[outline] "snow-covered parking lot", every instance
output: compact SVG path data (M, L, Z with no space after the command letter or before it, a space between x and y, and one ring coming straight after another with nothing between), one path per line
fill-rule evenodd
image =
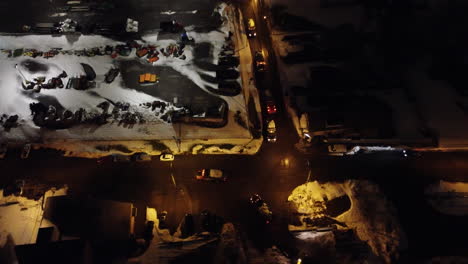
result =
M1 117L0 140L12 143L29 143L42 144L67 151L69 155L93 156L97 146L117 144L126 146L128 153L143 151L155 154L165 151L175 152L256 153L260 142L252 141L244 93L240 91L226 96L217 89L220 79L217 72L220 68L217 64L220 53L234 49L234 43L230 41L229 32L236 32L226 15L226 5L220 5L214 10L220 14L222 25L216 30L202 33L195 31L193 26L185 26L186 37L181 39L179 35L173 39L160 38L158 33L148 34L130 44L120 42L100 36L73 35L54 37L46 35L0 36L0 47L3 51L0 56L0 113ZM152 48L159 59L149 62L150 55L140 56L141 47ZM60 78L64 88L46 86L39 90L37 83L50 83ZM112 82L106 81L106 76L113 67L121 70ZM141 82L140 77L147 73L156 75L156 80ZM70 85L77 78L84 81L84 88ZM83 64L91 66L95 73L95 80L90 74ZM115 52L118 47L128 49L128 55ZM103 54L86 54L93 49L100 48ZM242 83L238 73L231 82ZM114 50L107 54L102 50L112 46ZM44 56L30 56L34 52L42 52ZM47 59L46 52L56 52ZM240 65L231 70L237 71L244 66Z

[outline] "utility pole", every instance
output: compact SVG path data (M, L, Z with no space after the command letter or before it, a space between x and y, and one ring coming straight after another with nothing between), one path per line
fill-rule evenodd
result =
M306 180L306 184L307 183L311 181L311 173L310 162L308 159L306 163L307 165L308 171L308 175Z

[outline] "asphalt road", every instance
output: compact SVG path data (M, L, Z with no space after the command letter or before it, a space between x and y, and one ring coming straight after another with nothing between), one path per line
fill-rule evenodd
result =
M259 89L271 88L280 110L277 118L278 130L278 143L265 143L259 153L253 156L232 156L227 155L211 156L198 155L177 156L173 163L156 160L146 163L110 163L97 164L95 160L72 158L64 158L47 151L32 151L29 160L19 160L19 152L10 150L5 160L0 160L1 186L15 179L29 179L52 184L68 184L71 193L89 195L100 198L130 201L168 211L168 222L173 230L186 212L196 214L206 208L228 220L244 224L248 231L252 215L246 212L249 196L254 193L259 193L270 204L278 222L287 217L288 208L286 204L287 197L294 188L306 181L308 170L305 161L310 160L312 180L327 181L341 181L349 179L365 179L378 183L387 197L393 201L398 211L401 223L409 238L409 257L422 257L430 255L447 254L455 255L468 246L463 238L468 231L466 225L466 218L454 218L434 214L423 201L424 186L442 179L449 180L468 181L468 153L426 153L418 158L404 158L398 153L387 153L341 158L305 155L296 151L293 146L297 140L297 136L284 110L274 56L267 56L268 70L265 76L257 81ZM251 40L252 51L264 48L268 54L273 54L266 24L258 10L254 12L251 6L243 6L244 17L256 17L258 32L257 38ZM287 238L287 233L282 225L274 225L270 233L248 233L263 247L273 243L282 245ZM230 179L225 183L198 182L193 179L195 171L201 168L217 168L225 171ZM283 168L280 161L287 157L291 164L290 168ZM170 175L174 175L175 185Z

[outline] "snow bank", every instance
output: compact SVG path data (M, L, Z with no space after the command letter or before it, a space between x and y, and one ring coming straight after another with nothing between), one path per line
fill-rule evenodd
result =
M151 264L164 263L169 263L177 258L193 252L201 247L218 239L215 237L200 237L194 236L184 239L179 238L171 235L167 229L158 229L159 222L156 209L152 208L147 208L147 215L146 220L155 222L153 232L154 237L143 255L128 260L127 263ZM179 243L181 242L189 242L187 243Z
M64 35L60 36L42 35L25 35L20 37L14 36L1 36L0 49L7 49L28 48L46 51L53 48L62 48L66 50L73 49L75 50L80 49L97 47L109 45L123 44L123 43L98 35Z
M439 183L428 186L425 191L426 196L429 203L432 207L441 213L451 215L468 215L468 183L462 182L452 182L440 181Z
M19 197L11 195L9 196L3 196L3 190L0 190L0 248L4 247L7 240L8 235L10 235L15 245L32 244L36 242L37 234L39 227L41 227L43 212L41 205L48 197L54 196L65 195L67 191L67 188L57 189L52 189L47 191L43 197L37 201L28 199L20 196Z
M438 184L431 185L426 189L426 193L434 193L453 192L464 193L468 193L468 183L466 182L449 182L440 180Z
M362 241L366 241L372 249L375 254L383 259L386 263L390 263L392 259L397 258L399 250L406 246L406 241L398 220L396 215L396 211L391 204L381 193L379 189L376 185L366 181L357 181L353 180L342 183L327 183L321 184L315 181L296 187L287 199L296 206L299 213L310 215L318 217L323 216L324 210L317 205L334 198L346 195L351 199L351 208L334 219L345 224L349 228L355 229L357 235ZM303 229L307 228L304 224Z
M247 253L248 262L241 262L239 261L234 263L240 263L261 264L269 263L282 264L289 264L293 262L287 257L274 245L270 248L260 251L257 247L253 245L251 241L247 241L246 249ZM234 262L216 262L219 263L232 263Z

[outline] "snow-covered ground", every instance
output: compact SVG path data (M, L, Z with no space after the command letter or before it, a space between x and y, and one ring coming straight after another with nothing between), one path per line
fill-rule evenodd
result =
M158 229L159 223L156 209L152 208L147 208L146 215L146 221L154 221L154 226L153 233L154 237L151 242L148 248L143 255L135 258L129 259L127 263L138 263L143 264L150 263L158 264L169 263L176 258L190 253L207 244L217 240L219 238L208 235L204 236L195 235L185 238L180 238L180 228L175 234L171 235L168 229Z
M407 77L408 85L408 91L401 87L393 87L389 90L370 92L370 94L386 102L393 111L393 124L396 133L395 137L403 142L414 142L429 145L419 150L468 150L468 125L466 125L466 114L460 105L466 105L466 99L457 94L455 90L445 82L432 80L427 75L426 70L429 66L427 62L422 62L411 66ZM362 27L365 20L363 7L359 5L328 8L321 8L319 0L305 1L267 0L268 5L283 5L287 7L286 12L309 19L309 20L332 28L342 24L352 24L358 29ZM284 32L273 26L272 31L272 41L276 52L281 81L283 85L283 90L288 91L291 86L305 86L310 77L309 70L311 63L286 64L280 59L289 53L302 48L296 45L290 45L281 39L287 35L301 34L306 32ZM288 106L288 110L300 136L299 118L294 110ZM428 136L436 136L439 144L432 148L431 140ZM411 100L411 96L416 100Z
M431 185L427 187L425 192L428 201L431 206L435 209L441 213L451 215L468 215L468 183L462 182L454 182L440 181L439 183Z
M427 126L435 131L438 136L439 142L438 148L442 150L468 149L468 127L466 114L457 104L457 102L462 102L466 100L456 92L454 88L444 81L431 80L425 70L430 66L425 62L416 65L411 69L409 77L412 91L416 96L416 103L418 110L427 122Z
M229 109L227 125L221 128L203 128L199 126L187 124L173 124L162 118L167 112L181 110L173 104L125 85L120 74L111 84L104 82L105 74L123 60L138 60L134 49L128 57L118 57L114 59L107 55L90 57L60 54L50 58L8 57L7 53L0 53L0 114L19 115L19 126L8 130L0 127L0 140L19 143L37 142L36 146L59 147L72 155L92 157L96 152L96 141L121 142L136 141L127 148L133 151L144 151L159 155L158 149L147 148L148 141L160 140L174 153L188 152L221 153L235 153L254 154L258 149L262 140L254 140L254 144L250 143L252 136L249 131L233 121L235 112L240 111L243 119L248 120L246 103L249 98L251 87L244 87L243 93L232 97L216 95L207 90L206 86L217 89L217 85L204 81L199 73L210 75L215 73L203 71L194 64L193 46L187 45L184 50L185 59L161 56L153 65L169 67L188 78L202 90L227 102ZM111 122L97 127L89 124L77 125L67 129L52 130L41 128L35 125L28 104L44 100L54 100L65 109L73 111L83 108L89 113L99 113L103 112L97 105L105 101L130 103L130 112L137 112L143 114L146 124L136 124L130 127ZM33 49L45 52L53 48L60 48L64 50L80 50L109 45L113 47L122 43L100 36L65 36L55 37L44 35L30 35L26 36L0 36L0 50ZM80 63L90 64L96 72L96 87L85 91L70 89L42 89L39 93L23 90L21 72L26 80L31 80L42 75L48 80L58 75L64 70L69 76L63 79L65 86L69 78L84 75L84 71ZM237 39L237 29L231 20L232 7L222 4L217 9L224 21L220 29L205 33L195 32L192 25L186 27L187 34L197 44L207 42L212 45L214 64L230 30ZM159 49L176 44L176 40L158 40L158 33L142 36L145 45L155 45ZM142 104L154 102L154 101L165 102L168 106L164 112L153 111ZM46 68L40 71L28 71L28 65L30 61L41 63ZM194 145L207 145L202 151L193 151ZM182 141L179 146L173 148L175 139ZM245 68L246 64L241 56L241 68ZM219 147L224 144L239 145L230 147ZM112 104L109 110L110 113L116 107ZM239 78L239 82L245 84L245 80ZM247 144L254 147L242 147Z
M269 3L269 5L282 5L287 7L288 12L294 15L310 18L314 21L323 24L333 26L337 26L344 23L350 23L359 26L364 11L362 7L358 5L341 7L325 8L320 8L320 0L311 0L307 1L295 0L266 0L265 2Z
M286 12L309 19L313 22L333 27L343 24L348 23L358 26L361 21L362 11L360 7L344 8L334 8L328 9L320 8L320 0L305 1L296 0L292 1L282 0L268 0L264 2L269 6L280 5L287 7ZM306 63L288 64L284 63L282 59L290 52L301 50L302 46L292 45L282 40L286 35L301 34L307 34L307 31L295 32L294 33L285 31L273 26L271 29L271 38L277 61L280 79L284 93L287 94L286 98L291 95L290 89L294 86L305 87L310 77L309 68L318 63ZM288 112L299 136L302 137L298 113L290 104L289 99L286 99L285 103Z
M24 197L11 195L9 196L3 196L4 191L0 189L0 252L5 253L9 249L13 250L14 246L19 245L32 244L36 243L37 236L39 228L51 226L47 220L43 219L43 214L44 212L41 205L48 197L54 196L65 195L67 191L66 187L61 189L52 189L48 191L37 201L28 199ZM12 261L6 263L15 263L13 258L9 260ZM0 260L5 260L4 256L0 256Z
M337 225L338 229L354 229L358 238L363 241L367 242L375 255L379 257L386 263L390 263L394 258L398 258L399 251L406 246L406 238L401 228L394 208L390 202L385 198L376 185L366 181L362 181L350 180L343 183L327 183L321 184L316 181L307 183L300 186L296 187L288 198L288 201L293 203L297 209L298 213L304 214L301 219L308 217L315 219L327 216L341 223L341 225ZM342 196L348 196L352 206L345 212L335 217L331 217L326 214L326 202ZM303 226L290 226L290 230L297 231L311 229L303 222ZM317 234L311 237L309 235L304 238L310 239L325 236L323 234ZM323 241L329 241L324 238Z

